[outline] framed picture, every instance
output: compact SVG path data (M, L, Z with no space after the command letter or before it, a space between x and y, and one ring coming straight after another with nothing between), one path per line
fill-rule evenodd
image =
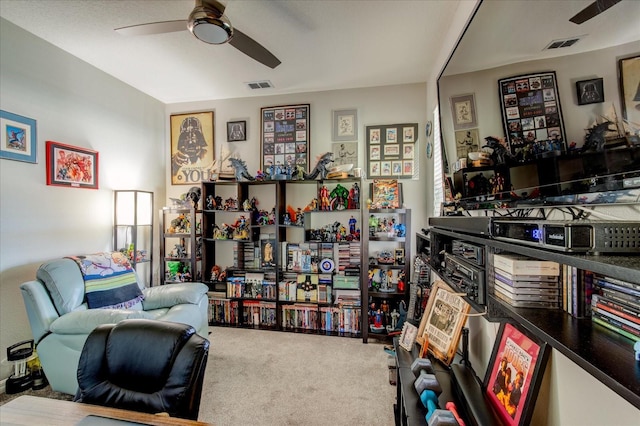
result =
M333 127L332 141L357 141L358 137L357 109L350 109L346 110L333 110Z
M555 152L559 154L566 150L565 143L566 139L555 72L550 71L516 76L498 80L499 94L505 132L510 151L518 160L523 161L530 160L533 153L540 154L547 152Z
M372 200L371 207L373 209L383 209L387 208L394 209L401 208L403 203L401 185L396 179L376 179L372 182L371 187ZM387 162L389 163L388 167L391 168L391 162ZM382 169L386 166L381 165Z
M246 141L246 121L233 121L227 122L227 141L230 142L242 141Z
M0 158L8 159L32 163L37 163L37 148L36 125L36 120L2 110L0 110L1 139L0 146Z
M404 349L410 352L413 348L414 343L417 336L418 328L409 322L404 322L403 326L399 340L399 345Z
M475 94L466 94L464 95L459 95L451 97L450 101L451 105L454 128L454 130L459 130L477 127L477 118L475 100Z
M332 147L333 157L334 163L331 165L337 165L352 164L354 168L358 166L358 142L340 142L338 143L333 143Z
M176 185L196 184L208 179L213 167L215 147L214 142L214 112L195 112L170 116L171 140L171 184Z
M398 179L419 179L416 161L412 161L405 166L404 160L412 160L416 159L415 152L418 148L418 123L399 123L401 124L366 126L367 146L365 153L369 175Z
M466 322L470 306L463 298L453 292L449 286L442 281L436 281L431 290L428 302L419 327L418 334L421 344L428 341L428 351L447 365L452 362L460 340L462 328Z
M585 80L576 82L576 92L578 105L583 105L604 102L603 78L595 78L597 79Z
M261 108L261 169L265 171L269 168L286 167L291 160L287 158L286 150L295 151L295 163L308 172L309 166L310 142L310 104L301 104L297 105L287 105Z
M469 152L475 152L480 151L479 133L478 129L470 129L464 130L455 131L456 151L457 159L463 158L467 158Z
M623 118L637 126L640 122L640 55L619 60L619 72L622 112Z
M46 165L47 185L94 189L98 189L98 152L52 141L46 141Z
M547 344L525 330L508 323L502 323L498 332L484 380L483 387L487 398L505 425L529 425L547 360L550 352Z

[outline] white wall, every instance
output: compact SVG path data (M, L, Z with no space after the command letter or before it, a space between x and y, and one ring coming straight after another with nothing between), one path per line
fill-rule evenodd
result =
M44 261L64 256L89 253L112 249L113 189L141 189L155 192L156 205L162 205L165 195L164 177L166 166L164 105L8 22L0 20L0 106L3 110L35 119L37 123L37 164L0 159L0 355L4 359L7 347L20 341L32 338L19 286L22 282L34 279L37 267ZM99 151L99 190L46 186L45 143L50 140ZM8 377L8 367L2 367L0 378Z
M431 177L431 169L425 155L424 134L426 111L425 99L426 87L424 83L404 85L283 95L221 100L167 105L166 133L169 134L168 115L186 112L213 110L215 115L215 132L216 158L220 152L222 146L237 153L247 164L249 171L254 174L260 167L260 108L265 107L298 104L310 104L310 148L311 168L315 165L317 156L332 150L332 110L347 109L358 109L358 147L359 165L366 174L365 151L365 126L401 123L418 123L419 127L416 158L419 162L419 180L402 180L405 206L412 209L412 230L418 230L427 225L427 208L431 193L430 186L425 183ZM247 119L247 141L226 143L226 122L238 119ZM176 197L185 192L188 186L171 186L170 171L167 169L165 179L167 187L167 197ZM365 189L361 197L364 201L368 196L368 185L364 185ZM165 156L169 157L169 140L165 145Z

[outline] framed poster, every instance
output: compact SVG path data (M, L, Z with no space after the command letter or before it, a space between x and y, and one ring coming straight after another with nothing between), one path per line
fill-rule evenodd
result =
M451 105L454 128L454 130L459 130L478 127L475 100L475 94L466 94L464 95L459 95L451 97L450 101Z
M419 179L415 153L418 148L418 123L405 123L401 124L369 126L366 127L366 150L367 168L369 176L385 178L402 179Z
M47 185L94 189L98 189L98 152L52 141L46 141L46 165Z
M498 332L484 380L483 386L486 397L505 425L529 425L547 360L550 352L547 344L526 331L508 323L502 323Z
M170 115L171 139L171 182L173 185L194 184L208 179L214 165L214 112L196 112L174 115Z
M227 122L227 142L245 141L247 140L246 131L246 120L240 121L231 121Z
M605 102L604 101L603 78L598 78L594 79L586 80L576 82L576 92L578 105L582 105Z
M332 139L334 141L358 141L358 134L357 111L356 109L350 109L348 110L333 110L333 123L332 130L333 128Z
M480 151L480 140L479 133L478 129L470 129L464 130L455 131L456 151L457 159L465 158L465 160L470 152L476 152Z
M418 334L421 344L428 340L428 351L447 365L452 362L460 340L462 328L466 322L470 306L463 298L453 292L449 286L442 281L436 281L431 290L428 302L420 324Z
M632 123L637 128L640 124L640 54L634 57L619 59L619 77L622 112L623 118Z
M552 152L560 153L566 150L565 143L566 138L556 80L556 72L542 72L506 78L499 80L499 95L504 127L510 151L517 158L522 160Z
M36 120L2 110L0 110L1 141L0 144L0 158L8 159L33 163L37 163L37 151Z
M358 142L339 142L332 144L333 160L332 166L337 166L339 165L352 164L354 168L358 166Z
M374 179L371 185L371 209L396 209L401 208L403 204L402 195L402 188L400 183L394 179ZM392 167L390 163L388 167Z
M302 104L298 105L290 105L261 108L261 169L265 171L268 167L277 168L285 168L289 165L297 165L308 172L309 166L310 142L310 104Z

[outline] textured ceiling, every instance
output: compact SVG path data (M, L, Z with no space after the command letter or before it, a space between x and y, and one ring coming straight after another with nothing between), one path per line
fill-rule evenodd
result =
M274 70L256 62L229 45L209 45L196 40L187 30L164 34L128 37L115 33L114 28L150 22L186 19L194 6L194 0L0 0L0 16L164 103L171 103L423 82L428 79L441 48L439 42L445 34L460 2L473 0L387 0L228 0L225 13L233 25L262 44L281 60L282 64ZM488 68L511 62L536 59L545 55L572 54L639 39L640 0L624 0L598 17L580 26L567 22L571 16L592 2L588 0L543 1L485 0L474 24L448 68L448 74ZM584 34L589 36L572 47L552 54L541 53L551 39ZM275 88L251 91L245 83L257 80L270 80Z

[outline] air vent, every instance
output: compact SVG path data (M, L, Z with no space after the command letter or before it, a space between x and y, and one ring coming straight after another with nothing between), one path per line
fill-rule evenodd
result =
M266 80L264 81L258 81L246 83L248 87L252 90L271 88L275 87L274 86L270 81Z
M573 37L571 38L554 40L547 45L543 50L549 50L561 48L569 47L575 44L583 38L585 37L584 34L583 36Z

